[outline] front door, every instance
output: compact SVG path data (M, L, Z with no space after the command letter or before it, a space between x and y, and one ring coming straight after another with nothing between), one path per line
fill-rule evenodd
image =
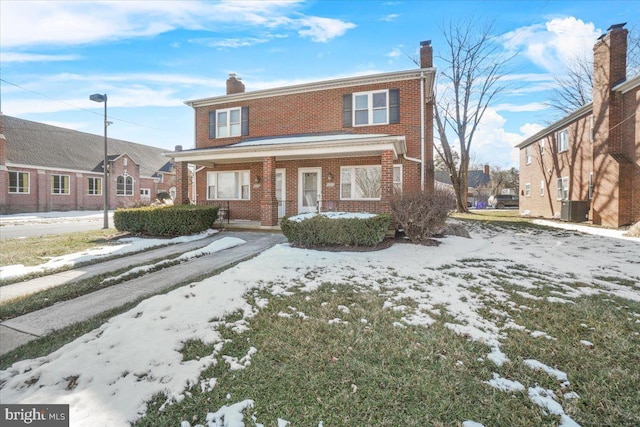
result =
M277 169L276 174L276 181L275 185L276 197L278 201L278 218L283 218L286 214L286 180L285 169Z
M298 185L299 190L298 195L298 213L318 212L318 203L321 197L321 168L299 168Z

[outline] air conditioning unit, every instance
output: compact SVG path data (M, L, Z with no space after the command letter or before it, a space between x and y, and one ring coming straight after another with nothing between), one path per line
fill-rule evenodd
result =
M589 201L567 200L563 200L561 207L561 214L560 216L561 220L571 222L583 222L589 220L590 203Z

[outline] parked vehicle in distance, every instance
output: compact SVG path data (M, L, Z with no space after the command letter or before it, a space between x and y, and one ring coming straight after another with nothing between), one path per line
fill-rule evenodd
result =
M516 195L497 195L490 197L488 203L492 208L501 209L508 207L512 207L519 208L519 197Z

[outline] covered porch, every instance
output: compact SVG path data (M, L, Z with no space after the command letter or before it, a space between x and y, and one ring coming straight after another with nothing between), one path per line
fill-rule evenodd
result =
M176 204L190 203L221 206L229 225L234 220L238 226L244 224L254 226L259 223L261 227L277 227L279 218L308 212L327 211L351 211L388 212L394 187L394 166L406 153L406 145L404 136L372 134L334 134L330 135L308 135L249 139L239 143L226 146L171 152L176 162L177 184ZM374 187L369 194L360 194L355 187L364 185L355 179L367 174L371 175ZM195 189L195 197L188 198L189 182ZM195 165L193 177L189 176L189 164ZM417 159L408 159L415 164L421 162Z

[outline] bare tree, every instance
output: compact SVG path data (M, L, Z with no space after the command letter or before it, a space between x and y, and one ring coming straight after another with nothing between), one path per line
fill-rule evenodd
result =
M554 76L555 85L547 104L558 112L561 117L569 114L592 101L593 81L593 57L580 57L568 64L565 70L564 74ZM636 24L629 30L627 45L627 75L631 77L640 73L640 25Z
M468 212L467 202L468 192L468 172L472 142L478 125L491 102L505 88L499 84L504 74L506 62L510 59L500 55L500 45L493 33L493 24L480 25L474 20L451 23L443 31L447 51L438 57L444 65L440 74L441 84L444 89L436 98L435 118L440 144L434 146L450 174L456 197L456 207L459 212ZM458 141L460 160L456 163L448 134L450 130Z
M502 189L510 189L516 192L519 186L519 173L517 169L513 168L506 170L496 166L491 168L491 172L490 176L491 180L491 191L492 195L501 194Z

